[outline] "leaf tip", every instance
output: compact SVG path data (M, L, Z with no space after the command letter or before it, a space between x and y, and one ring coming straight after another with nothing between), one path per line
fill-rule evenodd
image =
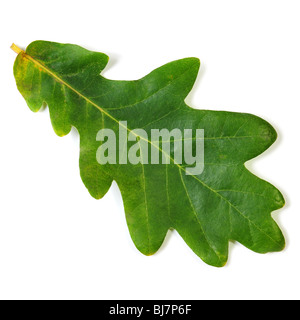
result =
M197 72L199 70L200 66L201 63L199 58L195 57L189 57L191 58L186 58L186 59L190 65L194 67L196 70L197 68Z

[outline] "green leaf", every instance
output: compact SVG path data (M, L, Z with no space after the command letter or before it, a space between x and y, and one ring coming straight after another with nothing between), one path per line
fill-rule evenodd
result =
M123 198L127 222L131 237L136 246L143 254L151 255L159 249L169 228L174 228L197 255L208 264L220 267L226 263L228 255L228 244L230 240L237 241L253 251L260 253L283 250L284 246L284 237L270 213L285 204L282 195L274 186L258 178L245 168L244 163L265 151L276 139L276 133L270 124L262 119L250 114L192 109L185 104L185 99L192 88L198 73L200 62L195 58L188 58L165 64L138 81L117 81L107 79L100 75L109 60L105 54L86 50L76 45L37 41L30 44L25 52L13 46L18 55L14 65L14 74L18 88L32 111L37 112L44 103L48 105L54 131L60 136L68 135L73 125L80 133L80 172L82 180L92 196L97 199L103 197L109 189L113 180L117 182ZM188 163L174 162L174 147L169 158L170 164L130 164L99 164L95 156L101 143L95 139L101 128L111 128L119 140L120 121L127 121L126 133L138 137L134 130L142 127L150 138L152 129L192 129L193 151L196 147L196 129L204 129L204 171L200 174L187 174ZM167 159L161 143L157 144L146 137L139 137L138 143L146 142L149 150L154 149ZM125 151L129 151L136 142L129 142ZM117 143L117 159L121 149ZM150 151L147 157L150 163Z

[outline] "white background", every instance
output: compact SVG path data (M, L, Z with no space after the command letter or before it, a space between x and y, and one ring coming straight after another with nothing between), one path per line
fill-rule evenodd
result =
M2 1L0 11L1 48L0 71L1 104L0 111L0 299L299 299L300 273L299 140L300 78L300 4L298 0L206 1L193 0L125 1L55 1L47 2L27 0L23 1ZM283 231L288 245L283 252L262 255L252 252L238 243L230 243L230 256L227 265L222 268L209 267L194 254L175 231L169 233L164 244L156 255L149 257L143 256L134 246L129 236L119 189L114 185L103 199L97 201L90 196L80 179L78 166L79 138L75 129L67 137L59 138L53 133L47 109L36 114L31 112L16 88L12 70L16 54L9 49L12 41L24 49L33 40L46 40L78 44L89 49L106 53L112 58L104 74L107 78L127 80L140 78L155 68L175 59L193 56L201 58L201 68L197 82L187 101L192 107L253 113L269 121L277 130L280 138L267 152L246 164L251 171L277 186L286 198L286 207L272 214Z

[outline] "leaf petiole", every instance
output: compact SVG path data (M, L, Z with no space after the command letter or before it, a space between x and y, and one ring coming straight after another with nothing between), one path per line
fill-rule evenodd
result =
M13 43L10 48L16 53L18 54L25 51L23 51L23 50L18 47L18 46Z

